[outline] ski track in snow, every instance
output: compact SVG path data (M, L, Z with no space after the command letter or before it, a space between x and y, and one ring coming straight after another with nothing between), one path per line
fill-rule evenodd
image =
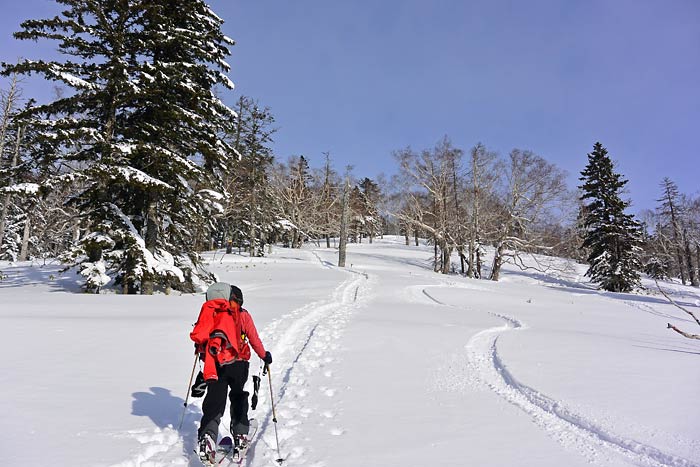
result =
M338 412L314 405L315 397L307 397L313 392L319 392L327 397L331 403L343 389L333 386L333 371L326 367L335 361L335 355L339 348L338 342L348 321L355 310L370 296L373 280L372 276L349 269L343 269L349 276L334 291L329 300L310 303L270 323L264 330L264 335L269 337L266 342L275 358L272 369L283 369L278 373L272 373L275 406L278 417L277 427L280 445L280 453L286 465L310 465L309 449L301 425L311 423L325 428L330 436L341 436L346 430L332 423ZM266 380L261 388L261 398L256 417L262 416L260 433L253 441L246 460L246 465L254 465L266 462L271 463L277 458L275 431L271 408L262 391L270 391ZM322 376L328 383L322 386L312 385L308 379ZM332 269L333 265L321 259L317 253L311 252L321 267ZM261 462L257 461L260 456L265 459Z
M504 314L488 313L505 321L505 325L486 329L473 336L466 345L467 355L466 367L459 371L469 379L472 386L485 387L530 416L534 422L564 447L576 450L590 462L600 466L614 463L613 455L635 465L655 467L700 467L697 463L662 451L654 447L617 434L602 427L569 409L562 403L518 381L509 370L498 353L498 340L503 333L527 329L527 325L515 318ZM427 292L426 287L445 287L446 284L431 286L422 286L422 293L433 303L448 307L461 308L440 301Z
M321 391L331 402L342 389L333 386L333 370L325 367L334 362L339 340L351 315L370 296L374 278L366 273L341 268L348 276L332 293L329 299L313 302L290 312L270 323L261 333L274 358L270 373L278 422L277 427L281 454L287 466L297 465L322 467L323 463L312 463L308 457L308 450L300 425L310 422L327 427L329 436L343 436L345 429L332 423L338 412L316 407L306 400L311 391ZM196 431L178 431L171 425L163 429L137 430L113 435L122 438L133 438L143 446L130 458L112 467L139 467L169 465L200 465L194 458ZM257 410L248 414L260 421L260 429L252 441L244 465L275 464L278 457L268 381L265 375L261 385ZM309 254L309 260L329 270L335 267L313 252L304 252ZM220 436L228 435L230 417L227 409L220 423ZM320 387L311 386L306 379L321 374L329 383ZM201 409L202 399L192 400L187 411L187 420L199 416L192 413L192 406ZM258 374L259 369L251 363L250 374Z

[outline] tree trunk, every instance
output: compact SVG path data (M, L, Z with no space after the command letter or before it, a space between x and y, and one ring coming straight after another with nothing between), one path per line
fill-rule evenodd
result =
M498 281L500 276L500 272L502 264L502 257L504 245L503 243L500 243L495 252L492 270L490 280L494 281Z
M467 276L471 278L475 278L475 257L476 255L474 242L470 233L470 238L468 248L468 253L469 257L467 263Z
M695 268L693 264L692 251L690 246L690 242L688 238L687 232L683 232L685 251L685 256L688 272L689 278L691 285L696 287L700 286L700 279L696 273Z
M249 221L250 221L248 237L249 245L249 256L254 258L255 254L255 246L256 240L255 235L255 221L254 212L252 208L250 210Z
M346 260L347 233L349 193L349 182L346 178L343 194L342 203L342 209L340 229L339 252L338 267L345 267Z
M447 246L446 242L444 242L441 249L441 274L450 274L451 258L451 248Z
M418 247L419 245L419 233L417 229L414 229L414 236L415 246Z
M461 213L458 192L458 186L455 157L454 153L451 157L453 185L453 196L455 212L454 214L457 222L457 231L458 245L457 250L460 258L461 272L463 275L465 272L465 265L463 249L464 239L462 233Z
M700 276L700 243L696 243L695 245L696 251L696 265L698 269L697 270L698 275Z
M2 210L0 221L0 247L3 241L6 227L6 221L10 203L11 199L11 195L8 193L4 195Z
M326 246L329 250L331 248L330 239L330 235L328 234L325 235L326 242Z
M482 262L480 249L479 249L477 245L476 255L475 256L476 268L476 272L474 276L474 278L480 279L482 277L481 268Z
M22 243L19 257L19 261L26 261L28 258L28 246L30 234L31 222L29 215L27 213L24 228Z
M76 221L73 227L73 236L72 240L73 244L77 244L80 239L80 222Z
M478 246L477 240L479 236L478 230L479 228L479 185L478 160L479 148L478 146L473 149L471 154L472 158L471 164L472 166L472 187L473 191L472 198L472 211L471 228L469 234L469 255L467 276L474 279L475 275L481 276L477 272L478 266L475 266L475 260L478 264L478 254L477 250Z
M437 240L435 236L433 236L434 252L434 260L433 258L434 266L434 272L439 272L441 268L441 263L438 248Z
M146 216L146 223L145 246L148 251L152 254L154 254L156 250L158 239L157 202L151 199L151 200L148 204ZM143 276L141 286L141 294L146 295L152 295L155 287L154 278L150 271Z
M680 246L676 246L677 262L678 267L681 280L682 284L686 286L686 278L684 264L681 250Z
M293 233L292 248L301 248L302 241L301 240L301 235L298 229L294 229Z

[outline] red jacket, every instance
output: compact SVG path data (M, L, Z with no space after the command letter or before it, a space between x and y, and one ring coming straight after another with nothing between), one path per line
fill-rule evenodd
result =
M257 330L249 313L234 302L230 302L224 299L216 299L205 302L202 306L197 322L189 337L197 344L197 351L204 353L204 380L218 379L216 364L223 365L238 360L250 360L251 353L248 341L259 358L264 358L266 352L258 335Z

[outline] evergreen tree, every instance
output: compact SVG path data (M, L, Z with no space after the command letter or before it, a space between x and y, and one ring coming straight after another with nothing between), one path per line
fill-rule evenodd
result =
M165 184L139 184L131 195L134 208L131 218L138 223L137 229L142 232L146 249L184 272L185 283L193 283L200 267L200 258L195 249L209 246L208 240L216 226L215 218L223 214L220 201L226 195L221 176L232 168L231 155L235 152L222 136L231 131L235 112L220 101L213 92L217 84L231 89L233 85L223 72L230 70L225 60L233 41L222 34L222 22L203 1L161 0L157 2L144 2L139 41L146 50L146 59L139 67L139 90L136 100L136 111L130 114L126 125L138 143L133 152L134 168ZM145 288L158 274L154 271L155 277L142 276ZM167 284L175 278L165 276L159 282ZM141 261L140 251L136 250L136 260Z
M628 292L640 284L639 271L641 267L639 259L641 229L633 216L624 212L630 203L621 200L621 192L627 181L619 174L615 173L613 163L601 143L596 142L593 150L588 156L588 164L581 174L582 201L587 202L584 209L585 216L583 223L585 229L584 248L588 248L590 252L587 259L590 267L586 273L594 283L599 283L604 290L616 292Z
M215 85L233 86L223 72L229 69L224 60L232 41L221 33L221 21L202 0L189 1L56 0L67 8L53 19L24 21L18 39L51 39L59 41L58 50L70 58L48 62L27 60L15 65L4 65L4 73L39 74L62 83L70 89L69 95L32 108L27 114L41 118L44 137L52 141L56 149L49 157L61 156L44 165L60 163L73 168L43 182L51 187L78 182L86 188L70 201L82 213L82 235L69 257L86 278L86 290L97 290L113 278L128 291L152 292L154 283L192 291L201 279L209 279L196 252L197 240L204 235L200 230L213 228L212 215L218 213L223 189L219 181L221 171L227 167L231 148L218 137L228 128L234 115L213 93Z

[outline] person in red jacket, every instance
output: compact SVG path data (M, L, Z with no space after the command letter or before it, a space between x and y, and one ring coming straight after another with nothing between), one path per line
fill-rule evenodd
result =
M226 283L216 283L207 290L207 300L202 307L196 324L190 335L204 360L204 377L207 382L207 392L202 406L203 414L198 432L200 458L210 458L215 450L219 424L225 410L227 394L230 401L231 434L240 441L247 442L246 437L249 430L248 407L248 392L243 390L249 374L249 360L251 356L251 346L257 355L268 365L272 363L272 356L263 346L252 318L248 312L242 308L243 296L241 289Z

